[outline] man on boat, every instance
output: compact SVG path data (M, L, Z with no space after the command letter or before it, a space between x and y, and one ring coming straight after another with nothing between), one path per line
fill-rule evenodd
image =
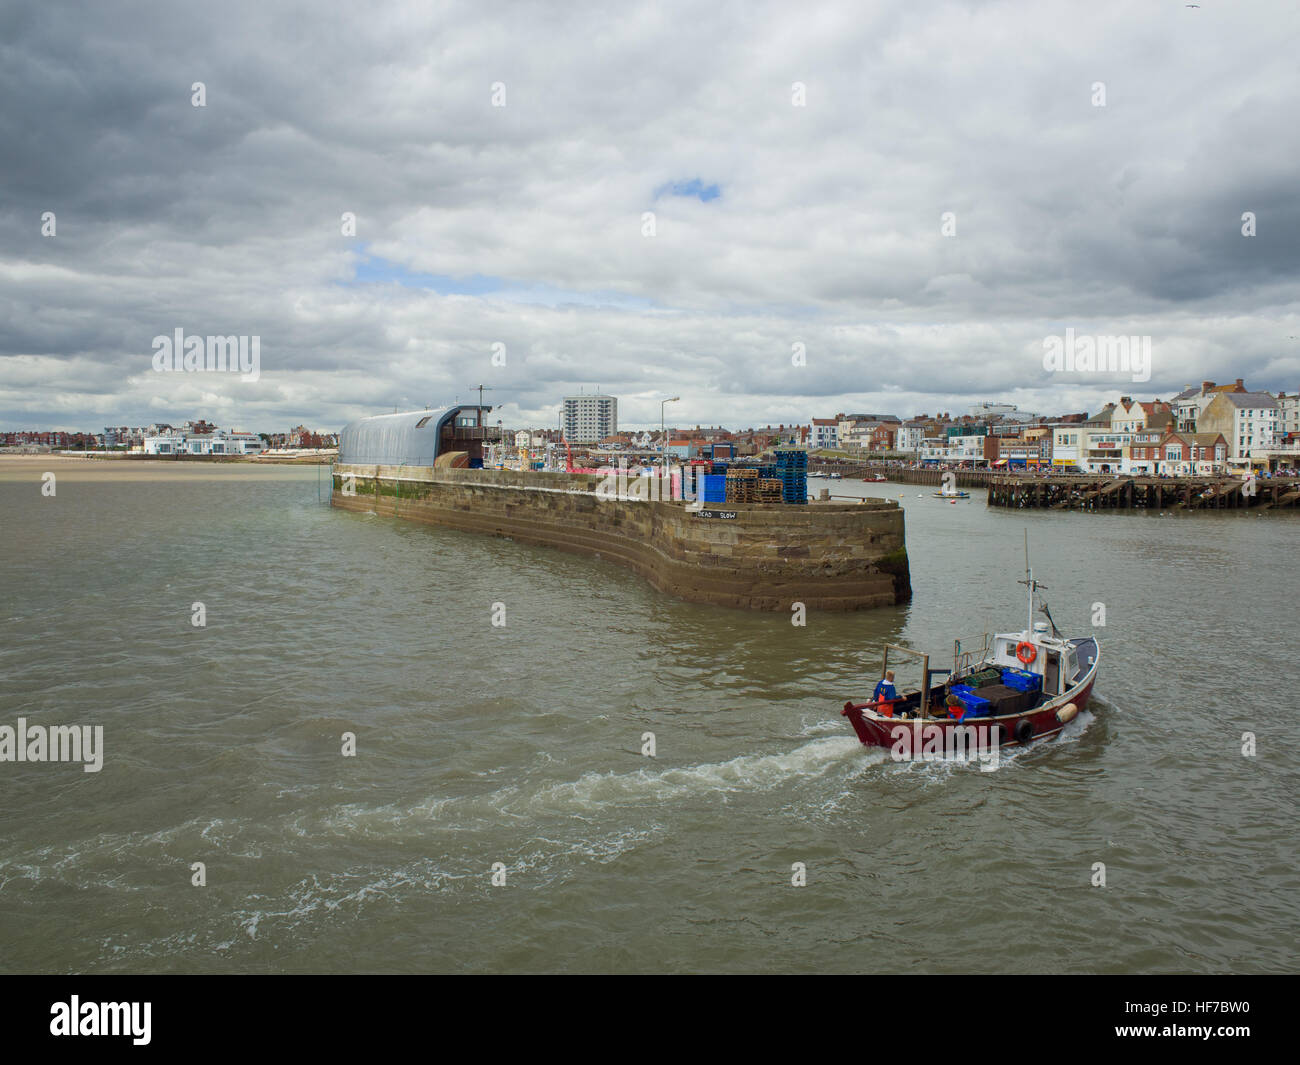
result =
M894 671L886 671L884 676L876 685L873 695L873 700L882 710L886 716L892 716L892 704L899 700L894 683Z

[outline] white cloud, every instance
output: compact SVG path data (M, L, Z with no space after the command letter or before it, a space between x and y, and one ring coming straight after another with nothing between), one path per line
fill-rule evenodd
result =
M213 12L149 6L77 13L33 7L0 47L5 202L0 216L0 426L92 428L172 412L271 430L304 421L325 427L397 404L446 403L483 380L506 420L550 424L562 394L595 384L622 397L621 421L657 424L659 396L682 393L681 421L736 424L801 420L851 408L937 411L998 397L1041 411L1093 410L1118 391L1166 396L1205 376L1293 390L1299 386L1295 166L1300 154L1289 4L1229 7L965 3L933 5L694 5L539 7L236 4ZM1064 330L1153 336L1152 382L1048 380L1041 372L1042 337ZM177 329L262 336L263 375L258 383L148 373L151 337ZM359 248L414 273L504 279L507 291L449 295L392 284L351 285ZM722 191L708 203L655 191L695 178ZM57 212L58 237L40 237L40 213ZM1239 216L1257 211L1259 236L1241 237ZM205 81L209 106L190 107L189 85ZM490 367L492 342L507 344L507 368ZM808 366L790 366L792 342L807 345ZM491 84L506 83L507 107L491 107ZM790 106L794 81L807 84L807 107ZM357 237L340 234L342 212L357 215ZM956 214L957 236L940 236L940 216ZM656 236L642 236L642 212L656 212ZM1091 106L1096 81L1106 83L1107 107Z

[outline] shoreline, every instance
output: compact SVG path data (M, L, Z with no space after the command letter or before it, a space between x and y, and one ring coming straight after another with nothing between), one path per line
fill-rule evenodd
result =
M11 461L88 461L182 463L217 464L304 465L328 466L336 461L337 453L304 455L159 455L138 453L79 451L61 451L39 452L17 451L11 452L0 450L0 462Z

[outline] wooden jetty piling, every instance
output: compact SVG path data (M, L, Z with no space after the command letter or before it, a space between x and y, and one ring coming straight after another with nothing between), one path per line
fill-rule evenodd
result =
M1077 475L1043 477L996 475L989 483L988 505L1007 508L1039 508L1063 510L1155 510L1159 511L1269 509L1294 508L1300 505L1300 482L1293 478L1256 479L1249 487L1244 478L1222 477L1161 478L1145 476Z

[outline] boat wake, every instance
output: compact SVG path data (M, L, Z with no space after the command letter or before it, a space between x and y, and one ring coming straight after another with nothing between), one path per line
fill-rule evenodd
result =
M816 739L782 755L744 755L724 762L661 770L642 770L632 773L584 774L578 781L545 786L528 799L529 808L554 813L569 811L594 812L610 806L648 801L662 802L738 792L771 790L789 782L823 776L841 766L860 767L868 761L883 761L888 752L864 752L855 738L839 736Z
M36 898L53 884L147 894L157 890L156 872L201 853L225 870L231 897L196 927L143 941L105 929L98 943L102 959L119 964L170 957L205 957L219 966L259 957L260 943L309 943L330 922L358 919L369 907L392 907L438 895L450 905L473 904L491 893L488 868L499 861L512 881L535 887L567 882L594 864L603 865L670 836L659 808L670 803L707 803L789 787L798 806L810 801L803 785L826 779L837 792L887 758L887 751L865 751L854 737L835 736L812 739L782 753L742 755L725 761L667 768L651 765L633 772L584 773L575 780L515 784L478 795L432 797L410 805L345 804L287 814L271 821L192 819L154 833L113 833L61 847L43 847L0 863L0 882L12 893ZM105 877L106 867L137 869L135 876ZM269 876L264 854L277 859Z

